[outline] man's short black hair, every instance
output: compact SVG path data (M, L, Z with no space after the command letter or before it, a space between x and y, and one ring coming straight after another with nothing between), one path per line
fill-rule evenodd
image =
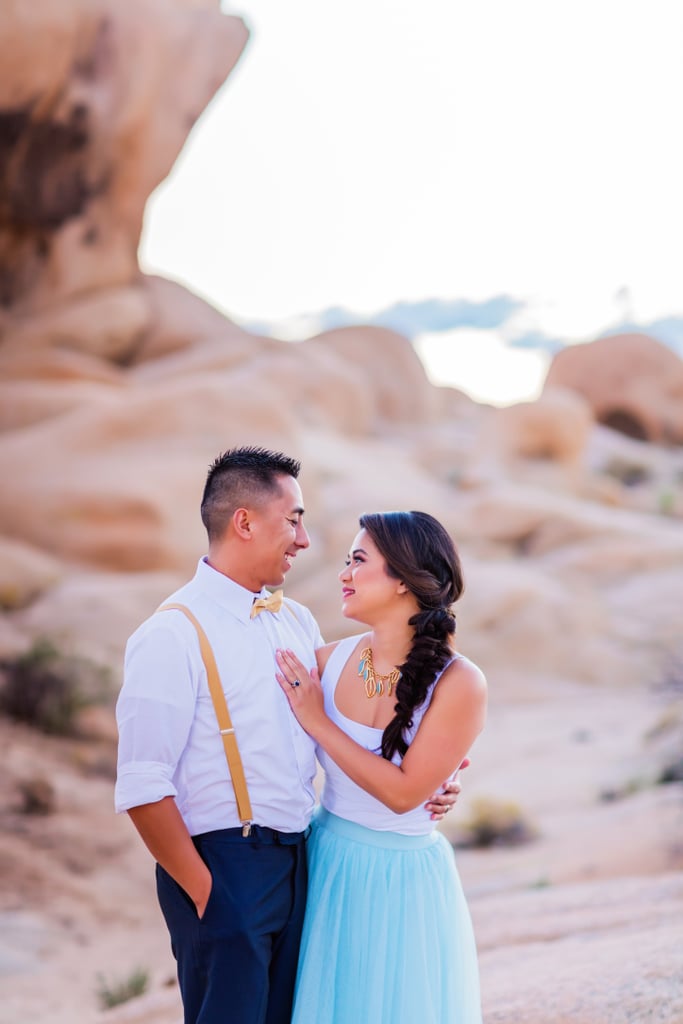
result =
M278 477L284 475L297 478L302 467L299 461L281 453L254 446L232 448L218 456L209 468L201 503L201 517L210 541L222 535L231 516L237 508L258 505L280 492Z

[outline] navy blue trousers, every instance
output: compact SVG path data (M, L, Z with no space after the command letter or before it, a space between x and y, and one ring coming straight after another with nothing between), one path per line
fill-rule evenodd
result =
M213 886L204 915L199 919L193 901L158 863L156 869L158 899L169 930L183 1004L185 1024L289 1024L306 899L307 871L304 833L288 834L253 825L251 837L243 837L240 829L219 830L194 837L194 843L213 876Z

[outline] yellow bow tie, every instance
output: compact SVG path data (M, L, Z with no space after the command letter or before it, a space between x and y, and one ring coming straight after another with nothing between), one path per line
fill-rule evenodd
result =
M251 618L255 618L261 611L266 610L273 612L279 611L283 602L283 590L280 589L263 598L258 598L254 600L251 611Z

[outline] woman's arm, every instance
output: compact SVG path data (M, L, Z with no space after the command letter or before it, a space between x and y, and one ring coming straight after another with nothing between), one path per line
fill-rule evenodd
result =
M409 748L400 765L393 764L357 744L325 715L322 692L317 671L310 674L292 651L281 651L276 654L279 668L278 681L301 725L353 781L396 813L403 813L420 805L432 795L462 762L484 724L486 708L486 680L478 667L465 659L457 659L443 673L434 691L431 703ZM292 685L297 678L300 685Z
M431 819L435 821L442 821L447 813L456 805L462 787L459 777L459 771L470 764L469 758L465 758L459 766L455 775L446 779L435 791L431 793L425 805L425 809L429 814ZM316 655L318 674L318 678L322 678L327 662L332 652L337 646L338 641L327 644L316 650Z

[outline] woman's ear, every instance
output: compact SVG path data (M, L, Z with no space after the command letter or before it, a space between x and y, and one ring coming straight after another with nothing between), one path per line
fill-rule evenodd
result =
M401 594L405 594L408 593L408 589L404 582L400 581L397 588L397 593Z

